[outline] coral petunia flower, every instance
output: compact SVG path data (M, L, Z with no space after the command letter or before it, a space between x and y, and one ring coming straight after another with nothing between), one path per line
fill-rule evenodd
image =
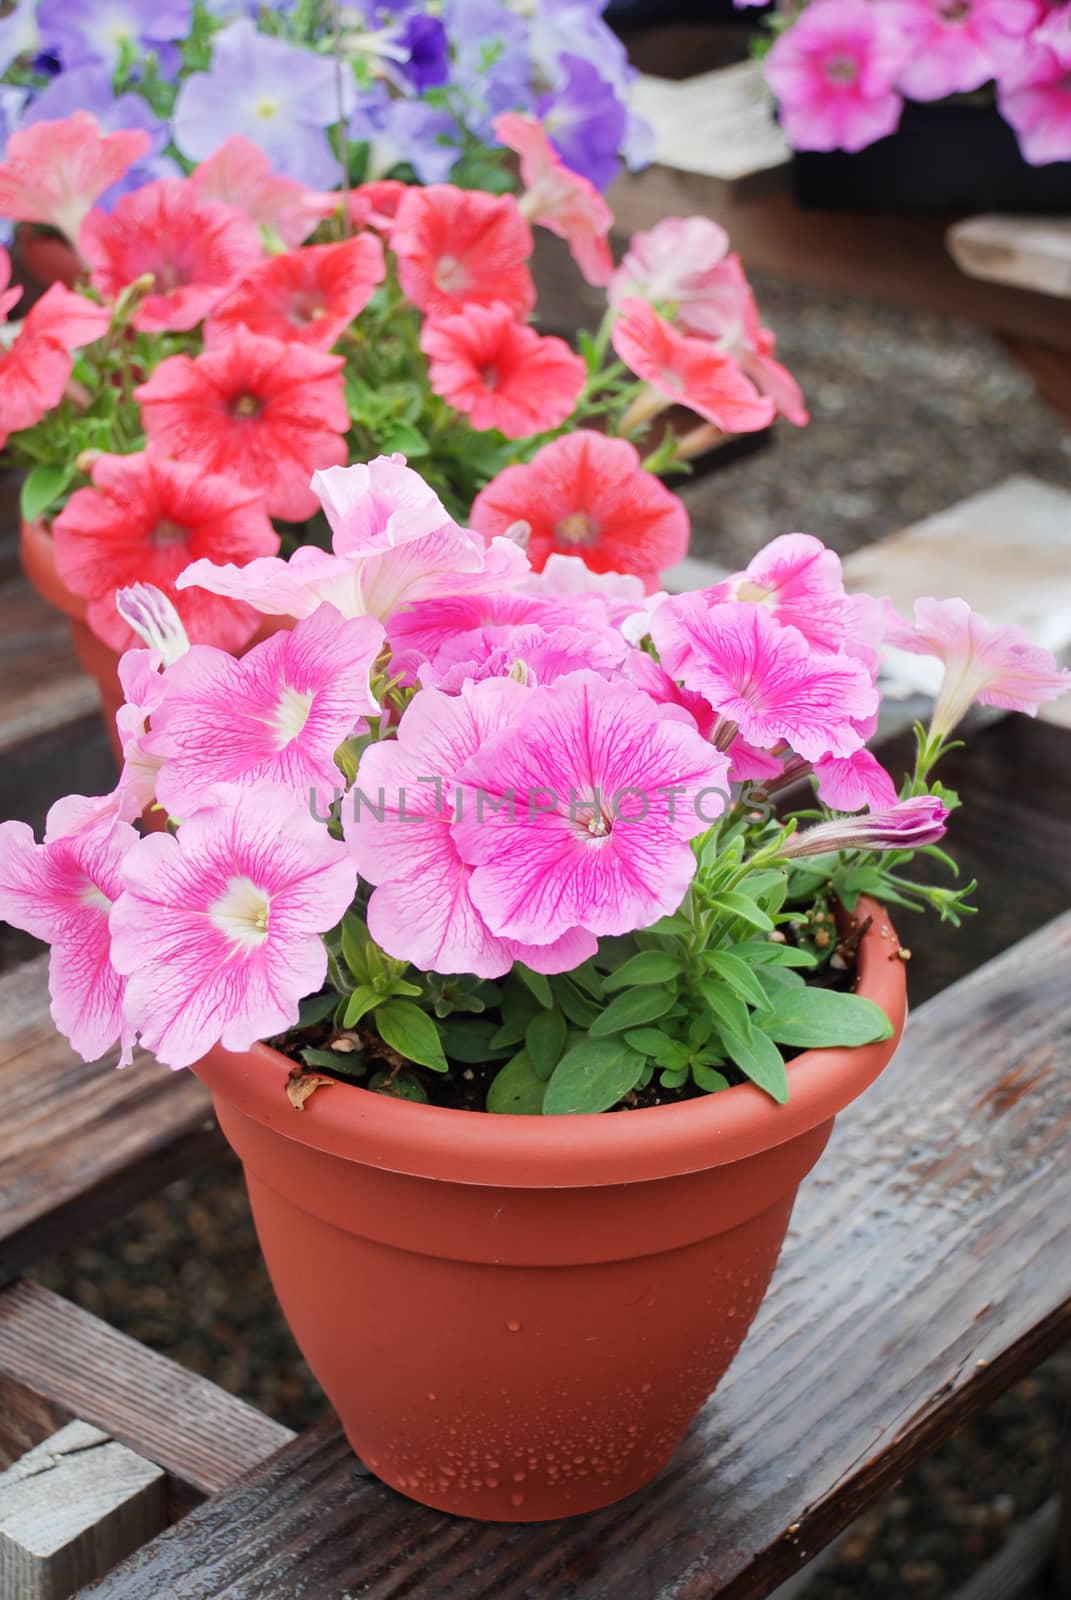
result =
M322 219L333 214L341 205L341 195L310 190L297 180L276 174L266 153L245 135L233 133L210 157L195 168L188 181L204 199L218 201L242 212L254 223L273 232L291 249L302 243Z
M509 438L521 438L559 427L573 412L587 378L586 364L561 338L542 336L514 319L509 306L498 303L487 307L472 305L456 315L427 320L421 333L421 348L429 356L429 379L432 389L468 418L477 430L496 429Z
M192 1065L218 1042L236 1052L296 1024L300 999L319 990L326 974L326 950L322 937L347 911L356 887L356 873L344 844L310 816L306 802L273 784L249 792L223 786L210 807L182 822L176 835L160 833L141 838L122 865L123 890L111 914L112 959L126 978L125 1012L157 1059L174 1068Z
M349 194L349 216L353 225L360 228L372 227L382 234L390 234L400 203L410 186L400 180L384 178L371 180L352 189Z
M147 273L153 276L153 287L134 311L133 325L143 332L186 331L202 321L239 277L251 269L264 255L258 230L248 217L234 208L203 198L187 179L173 178L152 182L122 197L110 214L96 210L84 221L79 246L91 269L91 281L105 296L113 298L125 287Z
M513 197L463 190L445 184L408 188L399 205L389 239L396 256L401 287L410 300L427 314L446 316L473 305L507 304L518 318L526 317L535 304L535 288L526 262L533 249L532 235Z
M365 308L386 271L382 244L374 234L364 233L340 243L309 246L275 256L254 268L212 311L204 332L209 348L229 338L235 326L242 325L257 334L329 350L352 320Z
M129 1063L132 1032L122 1016L123 981L110 960L109 912L122 887L119 876L121 863L138 838L134 828L100 811L101 802L69 795L49 809L44 842L38 846L29 827L19 820L0 823L0 918L51 944L49 971L52 1018L57 1028L85 1060L97 1060L119 1039L124 1049L120 1065Z
M0 449L9 434L32 426L59 404L72 371L72 351L95 342L106 333L111 321L111 311L58 284L52 285L29 312L9 348L0 341ZM21 290L5 290L2 299L10 307L18 300Z
M614 351L636 375L645 380L663 397L663 404L679 403L696 412L726 432L741 433L764 428L772 421L776 410L773 401L763 396L733 357L720 351L712 342L681 333L655 311L647 302L636 299L621 301L611 335Z
M361 757L354 789L343 805L343 829L362 876L376 886L368 907L369 931L388 953L444 974L469 972L484 978L503 976L518 959L545 973L571 969L596 951L594 938L570 927L537 948L492 935L468 894L472 870L461 858L452 836L457 773L491 736L517 721L528 703L529 690L503 678L465 686L456 697L425 688L414 697L399 723L398 739L369 745Z
M0 216L16 221L44 223L59 230L78 248L80 231L96 200L150 149L151 137L142 129L103 134L95 117L85 111L79 111L59 121L43 121L15 131L8 140L4 161L0 166Z
M915 600L913 626L902 619L888 631L885 642L911 653L935 656L944 663L945 673L932 716L933 731L946 736L974 703L1035 715L1039 706L1071 690L1071 672L1060 667L1050 652L1033 644L1026 632L1016 625L992 626L961 598L939 600L928 597Z
M214 784L285 784L307 803L311 791L327 803L342 779L332 757L340 744L354 733L362 718L379 710L370 690L370 672L383 640L383 626L371 617L344 619L326 603L309 617L255 645L241 659L208 645L194 646L168 669L166 697L154 715L152 732L144 742L145 751L164 760L157 781L157 798L173 815L186 816L207 802Z
M471 898L488 926L498 935L537 943L549 941L578 926L597 936L621 936L677 910L697 865L688 842L722 814L729 792L728 759L700 736L690 719L657 704L638 687L581 671L546 687L529 690L520 719L484 743L459 773L458 816L451 829L462 859L475 868L470 885Z
M201 561L191 566L178 582L181 588L194 585L247 601L266 615L305 617L325 600L345 616L372 615L384 620L431 597L508 588L529 571L525 553L509 539L495 539L489 547L481 537L455 524L431 488L396 455L315 474L313 485L334 533L332 553L310 545L297 548L287 561L266 557L241 568Z
M642 468L637 450L626 440L609 438L589 430L579 430L545 444L528 464L507 467L477 497L471 512L471 525L490 539L521 521L531 528L527 552L532 567L539 572L552 552L580 557L597 572L638 573L650 591L657 587L657 574L685 556L689 535L689 519L684 504L656 477Z
M703 592L668 598L652 616L652 635L666 670L708 701L721 718L759 750L769 750L783 742L812 763L827 755L849 756L865 742L854 724L876 713L879 696L864 665L852 657L814 649L795 626L780 624L763 606L736 602L714 603Z
M633 298L648 301L690 333L718 335L727 319L741 314L740 281L728 264L730 243L728 233L717 222L702 216L662 218L652 229L634 233L622 260L610 282L608 297L613 306Z
M519 155L521 178L525 188L518 205L529 222L541 225L565 240L585 280L594 286L603 286L609 282L615 268L607 239L614 220L611 209L591 181L570 169L559 156L540 121L518 112L504 112L495 119L492 127L499 142Z
M116 609L116 591L137 582L152 583L175 602L190 640L232 650L241 648L254 634L261 618L248 605L195 591L178 594L175 580L191 560L211 556L241 562L276 551L280 543L256 493L233 479L205 472L197 466L163 458L150 450L124 456L100 455L90 470L94 487L77 490L52 525L57 572L73 592L88 599L87 620L95 633L118 652L138 643L138 636Z
M193 359L184 355L167 358L136 391L148 440L155 447L203 470L232 476L261 493L267 513L292 522L313 515L319 502L308 484L314 471L346 461L344 435L349 426L342 374L343 358L298 345L260 337L238 327L230 340Z

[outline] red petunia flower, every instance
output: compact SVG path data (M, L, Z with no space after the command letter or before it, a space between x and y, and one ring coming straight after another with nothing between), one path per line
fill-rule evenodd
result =
M565 240L582 275L591 285L605 286L613 276L614 265L608 241L614 215L600 193L589 180L566 166L553 146L542 124L532 117L516 112L504 112L495 119L493 129L499 141L519 156L521 178L526 190L518 204L527 221L541 225Z
M105 334L111 322L111 311L60 285L54 283L30 311L9 349L0 340L0 449L10 433L29 428L60 403L72 369L72 351L96 341ZM22 291L4 288L0 296L0 314L16 303ZM9 264L5 251L3 255L3 285L8 282Z
M268 155L242 134L233 134L190 175L190 183L204 199L221 202L240 211L257 224L274 232L289 249L302 243L322 219L339 211L341 195L310 190L297 180L274 173Z
M527 552L533 569L540 572L552 552L581 557L594 572L638 573L651 593L657 587L658 573L683 558L689 542L689 517L683 503L656 477L642 468L637 450L627 441L581 429L545 444L527 465L509 466L477 496L470 517L472 527L489 539L521 520L531 529Z
M426 321L421 336L421 347L428 356L431 387L458 411L468 415L474 429L495 429L512 439L559 427L573 411L586 380L586 363L558 337L541 337L531 328L515 321L508 306L497 304L489 307L471 306L458 315Z
M143 130L128 130L104 134L94 116L81 110L64 119L44 121L15 131L8 140L4 161L0 166L0 216L11 220L46 224L60 230L73 245L78 244L80 230L95 201L150 149L151 137Z
M349 427L342 374L343 358L300 345L258 336L239 326L228 341L193 359L184 355L167 358L136 391L148 440L164 452L207 471L225 474L260 492L269 515L297 522L311 516L320 504L308 485L313 471L346 463L347 453L343 436Z
M365 233L341 243L311 246L270 258L247 275L213 311L205 329L206 343L211 347L228 337L239 324L258 334L328 350L369 301L376 285L386 276L382 243L374 234Z
M80 248L91 269L91 283L110 299L145 273L154 276L154 289L139 303L132 320L135 327L145 332L189 330L206 317L237 279L258 264L263 254L259 231L249 218L236 209L202 197L188 179L156 180L122 197L110 215L97 210L87 218L81 230Z
M118 652L140 643L115 606L116 591L132 583L150 583L164 592L175 605L191 641L236 651L249 641L263 619L250 605L197 590L176 590L175 578L192 561L202 557L242 565L255 557L275 554L280 543L256 493L233 480L204 472L201 467L167 460L150 451L124 456L100 455L92 467L93 488L78 489L54 523L53 536L57 571L72 590L88 599L87 620L95 633Z
M652 385L669 402L684 405L726 432L741 433L768 427L776 412L773 402L761 394L733 357L720 351L713 343L682 333L659 315L648 302L632 298L621 301L612 332L613 349L632 372Z
M365 182L349 192L349 214L351 222L359 228L369 226L384 234L390 234L400 203L410 186L400 180L384 178Z
M497 196L481 191L464 191L448 184L409 188L400 202L389 239L397 258L402 290L426 314L447 316L473 304L505 303L517 317L525 317L535 304L535 288L526 262L533 249L531 232L512 196Z

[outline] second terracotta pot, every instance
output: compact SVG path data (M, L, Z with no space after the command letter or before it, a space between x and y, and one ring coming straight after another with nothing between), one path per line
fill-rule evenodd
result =
M895 936L881 908L860 902L860 914L875 918L861 945L858 991L883 1006L897 1037L865 1047L807 1052L789 1063L790 1103L780 1108L750 1084L674 1106L591 1116L502 1116L412 1104L339 1083L317 1090L299 1114L285 1097L289 1060L262 1045L242 1055L216 1049L196 1070L212 1090L223 1131L243 1162L260 1242L282 1307L303 1353L329 1396L357 1453L387 1484L432 1507L486 1520L531 1521L591 1511L643 1487L662 1467L740 1347L775 1267L799 1183L821 1155L837 1113L876 1077L893 1053L906 1010L905 976Z

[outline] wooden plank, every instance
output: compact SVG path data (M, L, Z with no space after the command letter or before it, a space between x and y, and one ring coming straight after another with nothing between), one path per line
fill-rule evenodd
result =
M758 63L746 61L698 74L680 81L640 75L631 87L631 108L650 123L653 133L653 162L662 167L700 176L707 184L710 197L725 202L784 186L792 154L773 115L773 103Z
M355 1477L355 1461L335 1426L316 1428L137 1554L92 1591L101 1600L153 1600L167 1592L264 1600L297 1590L371 1600L507 1600L552 1593L556 1600L739 1600L768 1594L897 1480L905 1470L1071 1334L1071 1290L1067 1278L1071 1177L1066 1151L1071 1121L1066 1085L1071 1059L1071 1008L1065 983L1071 948L1071 912L915 1012L893 1066L839 1121L828 1152L804 1189L771 1291L733 1369L668 1468L646 1491L591 1517L529 1526L479 1525L418 1508L371 1479Z
M1058 1498L1053 1497L1012 1531L1002 1547L969 1578L949 1600L1013 1600L1028 1595L1051 1563L1055 1546L1060 1510Z
M948 248L959 269L969 276L1063 298L1071 298L1071 218L1019 216L985 214L966 219L951 226L946 234Z
M41 1444L0 1475L0 1594L15 1600L65 1600L78 1589L102 1575L167 1526L166 1479L161 1469L82 1421L76 1419Z
M1000 332L1071 351L1071 320L1048 296L964 276L948 254L945 237L951 217L806 211L796 206L790 194L778 193L754 199L729 197L706 176L657 166L619 178L607 194L621 235L652 226L665 215L708 214L723 225L750 272L767 273L795 283L952 317Z
M1005 349L1031 379L1041 397L1056 413L1067 427L1071 429L1071 353L1064 350L1052 349L1046 344L1005 334L998 337Z
M26 1437L26 1418L34 1419L31 1397L41 1402L37 1418L52 1415L52 1426L75 1417L91 1423L165 1470L186 1505L192 1496L215 1494L295 1437L291 1431L210 1382L151 1350L41 1286L21 1280L0 1291L0 1459L10 1460Z
M131 1068L115 1070L115 1053L93 1065L84 1064L57 1033L49 1015L46 957L40 957L0 976L0 1092L6 1112L0 1125L0 1284L36 1257L119 1214L142 1195L159 1188L221 1148L207 1089L191 1073L170 1073L139 1052Z

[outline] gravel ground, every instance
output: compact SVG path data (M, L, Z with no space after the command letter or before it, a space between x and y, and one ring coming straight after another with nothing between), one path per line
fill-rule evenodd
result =
M1071 464L1071 442L1016 369L987 337L939 320L760 280L757 285L765 319L779 334L779 354L800 378L815 418L804 433L782 426L773 445L689 488L698 534L694 553L741 565L771 535L796 527L814 531L845 552L1019 471L1064 484ZM34 1276L135 1336L300 1429L321 1416L325 1404L282 1323L259 1257L236 1163L228 1160L136 1207L121 1224L39 1266ZM807 1592L815 1600L948 1600L965 1576L1001 1543L1010 1525L1054 1493L1063 1396L1060 1373L1052 1363L1016 1388L907 1478L884 1503L859 1521Z

